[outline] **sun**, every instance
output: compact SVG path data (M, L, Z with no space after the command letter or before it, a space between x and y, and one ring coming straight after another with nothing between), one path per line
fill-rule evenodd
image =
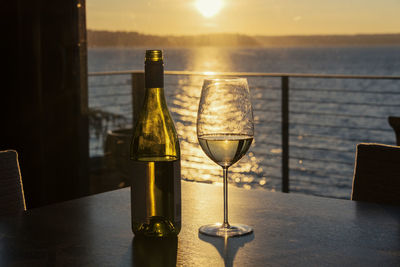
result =
M223 0L197 0L196 3L196 7L201 14L205 17L211 17L215 15L220 11L223 6Z

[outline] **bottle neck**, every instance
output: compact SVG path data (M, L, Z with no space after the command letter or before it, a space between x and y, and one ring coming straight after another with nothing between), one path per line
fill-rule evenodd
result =
M146 61L145 64L145 87L148 88L163 88L164 86L164 72L163 61Z

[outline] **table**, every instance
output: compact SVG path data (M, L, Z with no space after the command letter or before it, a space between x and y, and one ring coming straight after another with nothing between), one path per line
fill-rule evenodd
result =
M198 234L198 228L203 224L222 220L222 186L187 182L182 182L182 230L178 238L159 241L137 239L132 235L130 221L130 192L128 188L95 195L27 211L25 215L0 218L0 266L176 266L359 266L400 266L400 207L325 198L295 194L274 193L259 189L248 190L229 186L230 221L249 224L254 227L254 233L248 236L226 239L209 237Z

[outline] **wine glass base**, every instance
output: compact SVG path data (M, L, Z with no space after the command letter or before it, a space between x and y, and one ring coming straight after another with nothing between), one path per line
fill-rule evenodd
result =
M245 235L249 234L253 232L253 229L249 226L242 224L233 224L229 226L231 227L225 228L227 227L223 227L221 223L217 223L213 224L210 224L202 226L199 228L199 232L206 235L210 236L219 237L232 237Z

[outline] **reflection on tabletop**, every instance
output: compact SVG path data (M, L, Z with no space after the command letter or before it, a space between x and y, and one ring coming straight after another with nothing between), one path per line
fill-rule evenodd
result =
M247 235L239 237L232 237L218 238L205 235L199 233L198 235L199 239L205 242L209 243L215 247L224 261L224 266L229 267L233 266L233 264L236 254L240 248L244 247L246 243L251 242L254 238L254 233Z
M177 259L178 239L176 236L173 236L165 238L153 238L147 237L135 236L132 241L133 245L132 255L133 261L133 266L165 266L167 267L172 266L176 266Z

